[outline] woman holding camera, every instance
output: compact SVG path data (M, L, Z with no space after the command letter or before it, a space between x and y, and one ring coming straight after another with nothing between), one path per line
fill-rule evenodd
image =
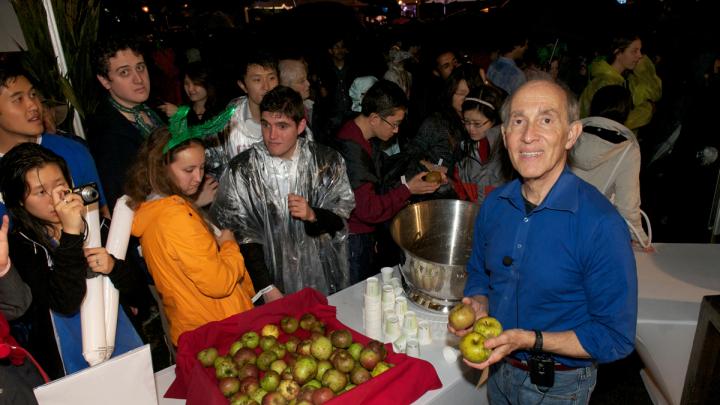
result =
M160 296L170 325L170 338L176 347L180 334L213 321L217 321L252 308L253 285L232 232L228 230L212 230L194 203L195 199L204 179L205 149L203 142L188 131L172 135L167 128L159 128L151 134L142 147L135 164L129 172L126 193L129 197L128 205L136 211L131 233L140 239L143 254Z
M33 354L52 380L65 375L56 340L49 310L64 315L73 315L77 313L85 295L87 270L108 275L121 293L129 291L133 285L133 274L120 268L123 263L115 260L104 248L83 248L86 226L83 216L85 209L81 196L70 192L70 176L65 161L53 152L37 144L28 142L14 147L0 161L0 189L12 223L12 228L8 236L10 255L13 265L32 292L32 303L24 315L12 322L13 334L20 343Z

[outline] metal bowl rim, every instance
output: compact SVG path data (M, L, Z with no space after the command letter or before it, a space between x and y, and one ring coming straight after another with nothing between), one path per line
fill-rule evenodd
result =
M418 260L431 264L452 269L459 268L466 268L467 264L462 265L441 263L420 257L404 247L398 242L393 229L395 229L395 222L398 220L399 214L413 206L420 205L426 205L435 202L441 202L445 201L461 205L472 206L476 204L463 200L449 199L436 199L434 200L430 200L422 201L408 205L395 215L391 224L391 232L390 232L394 242L407 254ZM400 267L403 268L404 264Z

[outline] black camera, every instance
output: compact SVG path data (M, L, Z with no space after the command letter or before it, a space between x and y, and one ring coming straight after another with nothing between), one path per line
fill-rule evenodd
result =
M100 196L96 182L92 182L84 185L73 188L70 192L81 196L84 205L88 205L98 201Z

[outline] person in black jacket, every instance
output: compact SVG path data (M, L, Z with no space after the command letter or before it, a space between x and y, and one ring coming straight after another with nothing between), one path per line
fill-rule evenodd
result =
M134 292L137 285L135 273L127 270L123 262L115 259L103 248L83 248L86 226L83 216L84 205L80 195L68 192L70 175L65 161L53 152L35 143L23 143L10 150L0 162L0 189L11 219L13 226L8 238L10 254L13 266L31 290L33 299L25 314L12 322L13 334L20 344L33 354L52 379L64 376L64 371L54 336L49 310L64 315L72 315L78 312L85 295L87 270L109 275L114 285L120 290L121 296Z

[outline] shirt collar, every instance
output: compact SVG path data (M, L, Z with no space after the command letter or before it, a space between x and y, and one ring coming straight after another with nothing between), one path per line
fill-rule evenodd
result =
M540 205L533 210L533 212L548 208L549 209L561 211L568 211L574 213L579 209L578 193L579 179L572 173L566 164L562 173ZM512 182L505 188L501 192L499 197L509 201L515 208L524 212L525 206L521 191L522 181L518 179Z

